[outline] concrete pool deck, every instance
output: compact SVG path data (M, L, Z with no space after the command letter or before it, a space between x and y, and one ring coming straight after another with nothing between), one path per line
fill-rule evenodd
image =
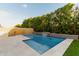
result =
M49 50L43 54L41 55L33 49L26 44L21 40L23 40L27 39L27 37L25 37L22 35L18 35L16 36L8 37L8 38L4 40L2 39L0 39L0 57L1 55L4 56L62 56L65 51L69 46L73 40L74 39L67 39L62 42L58 44L54 47ZM30 38L28 38L28 39L29 39Z
M0 56L35 56L39 55L39 54L27 45L22 42L22 40L20 40L15 37L8 37L10 38L3 40L5 39L0 39Z

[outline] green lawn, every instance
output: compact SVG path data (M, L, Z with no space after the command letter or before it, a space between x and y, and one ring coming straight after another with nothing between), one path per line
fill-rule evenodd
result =
M64 56L79 56L79 40L74 40L69 47L64 54Z

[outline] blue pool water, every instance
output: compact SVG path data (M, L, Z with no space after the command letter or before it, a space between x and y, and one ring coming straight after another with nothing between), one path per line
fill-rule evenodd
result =
M64 40L63 38L58 38L50 37L39 35L31 34L27 34L29 35L23 35L32 39L26 40L22 40L32 48L41 54L42 54L48 50L49 49L53 47Z

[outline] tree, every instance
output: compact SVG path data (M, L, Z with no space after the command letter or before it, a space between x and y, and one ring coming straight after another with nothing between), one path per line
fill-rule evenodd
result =
M32 18L27 18L29 19L25 19L23 22L22 27L24 27L31 28L32 26Z
M43 31L48 32L58 33L71 34L79 34L79 8L77 7L76 6L74 10L73 8L74 4L68 3L68 4L62 7L57 9L57 10L54 11L56 12L51 12L45 15L35 17L29 18L24 20L21 27L32 28L34 28L35 31L45 32Z
M21 24L18 24L14 27L21 27Z

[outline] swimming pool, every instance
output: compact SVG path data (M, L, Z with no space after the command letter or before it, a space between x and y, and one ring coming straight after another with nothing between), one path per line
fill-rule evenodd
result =
M50 37L39 35L31 34L27 34L29 35L23 35L32 39L27 40L23 40L23 42L24 42L29 45L29 46L35 50L39 53L42 54L48 50L56 45L64 40L64 38L58 38Z

